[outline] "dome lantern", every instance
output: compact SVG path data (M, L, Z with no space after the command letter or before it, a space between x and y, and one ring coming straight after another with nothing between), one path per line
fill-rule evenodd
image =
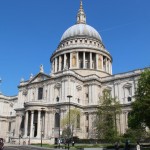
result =
M77 24L86 24L86 16L83 9L82 0L80 2L80 6L77 16Z

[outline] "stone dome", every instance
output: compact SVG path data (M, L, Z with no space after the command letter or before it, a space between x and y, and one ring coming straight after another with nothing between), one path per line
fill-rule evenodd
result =
M62 41L68 38L78 36L86 36L92 38L94 38L98 40L102 41L101 37L97 31L95 30L97 29L95 29L89 25L85 24L76 24L72 26L65 31L61 38L61 42Z

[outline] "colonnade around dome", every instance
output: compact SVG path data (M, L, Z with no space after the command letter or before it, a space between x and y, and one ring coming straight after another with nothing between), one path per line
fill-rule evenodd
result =
M60 71L71 69L85 69L101 71L105 72L109 74L112 74L112 72L111 59L106 56L104 56L101 54L93 52L89 52L81 50L80 52L79 50L74 52L66 53L62 54L55 57L52 63L52 72L55 73L59 72Z

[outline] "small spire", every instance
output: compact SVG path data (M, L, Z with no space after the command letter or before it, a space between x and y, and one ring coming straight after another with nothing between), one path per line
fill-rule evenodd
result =
M80 0L80 9L84 9L83 8L82 0Z
M83 0L80 0L80 7L78 11L77 18L77 24L86 24L86 16L84 12L82 1Z

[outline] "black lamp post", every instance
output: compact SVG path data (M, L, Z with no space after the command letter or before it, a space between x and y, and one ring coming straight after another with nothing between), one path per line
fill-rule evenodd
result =
M58 140L59 144L59 150L60 148L60 117L61 113L60 115L61 111L60 108L56 108L59 110L59 142Z
M42 143L43 131L41 129L41 146L42 148Z
M58 139L59 145L59 150L60 148L60 117L61 113L60 115L61 111L60 107L55 106L57 107L55 108L59 110L59 141ZM57 95L56 100L58 103L59 101L59 97Z
M69 133L71 131L70 126L70 98L73 96L69 95L67 96L69 99ZM69 150L70 136L68 139L68 150Z
M21 134L19 134L19 144L20 146L20 142Z

